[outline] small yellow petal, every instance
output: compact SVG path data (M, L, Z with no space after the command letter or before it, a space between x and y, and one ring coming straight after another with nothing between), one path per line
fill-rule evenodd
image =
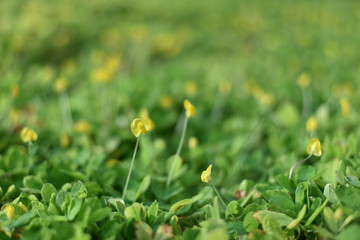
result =
M195 115L196 111L195 107L194 107L190 101L186 99L185 101L184 99L184 107L186 111L186 116L187 118L192 117Z
M207 183L211 180L211 176L212 164L210 164L206 170L202 172L201 177L201 181L205 183Z
M351 108L349 103L347 99L343 98L342 97L339 101L340 103L342 112L345 117L346 117L350 114Z
M145 125L145 123L143 119L139 118L136 118L132 121L131 126L131 130L135 137L139 137L140 134L143 133L141 134L146 134L147 132Z
M27 127L25 127L21 130L20 135L20 136L23 142L28 143L26 142L31 142L36 141L38 137L37 133L33 130Z
M7 217L9 219L13 219L14 215L14 208L13 206L9 204L10 205L6 205L3 210L3 211Z
M309 132L310 133L315 131L317 127L317 121L315 117L313 116L309 118L306 122L306 128L307 132Z
M153 130L155 128L155 124L149 116L147 109L142 109L140 112L140 119L141 117L144 121L146 130L149 131Z
M307 148L306 150L308 154L310 154L320 157L322 154L321 148L321 144L318 138L312 138L311 140L310 138L309 144L308 142Z

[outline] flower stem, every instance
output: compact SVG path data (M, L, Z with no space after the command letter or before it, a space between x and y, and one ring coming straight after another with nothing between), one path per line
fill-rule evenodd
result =
M138 146L139 145L140 135L137 138L137 139L135 147L134 152L131 163L130 167L126 181L125 186L123 192L122 199L125 200L126 193L127 189L131 174L134 163L135 157L137 152Z
M187 127L188 118L186 116L185 118L183 128L179 144L174 158L173 158L169 174L166 183L167 188L170 185L172 176L175 166L175 164L180 155L181 150L183 145L186 131Z
M224 206L227 211L227 206L220 195L217 190L213 184L212 182L211 185L218 197ZM229 211L230 215L235 219L236 219L234 215Z
M291 179L294 168L304 162L308 160L312 155L312 152L309 156L302 160L296 163L290 168L289 179Z

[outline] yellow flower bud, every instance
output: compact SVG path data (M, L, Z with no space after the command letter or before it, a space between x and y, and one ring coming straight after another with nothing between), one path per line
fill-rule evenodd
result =
M147 132L145 125L145 123L143 119L139 118L136 118L132 121L131 126L131 130L135 137L139 137L141 133L144 134L148 133Z
M297 84L302 88L306 88L310 83L310 78L308 74L304 73L303 73L298 77Z
M56 92L61 92L65 90L68 86L68 84L67 80L63 77L59 78L55 81L55 82L53 87Z
M25 127L21 130L20 135L20 136L23 142L27 143L28 142L36 141L38 138L38 137L37 133L33 130L27 127Z
M13 206L9 204L10 205L6 205L3 210L3 211L7 217L9 219L13 219L14 215L14 208Z
M309 118L306 122L306 130L310 133L315 131L317 127L317 121L315 117L313 116Z
M312 138L311 140L310 138L309 144L308 142L307 148L306 150L308 154L310 154L320 157L322 154L321 148L321 144L318 138Z
M186 99L185 101L184 99L184 107L186 111L186 116L187 118L192 117L195 115L196 111L195 107L194 107L190 101Z
M207 183L211 180L211 176L212 164L210 164L208 168L204 171L202 172L201 177L201 181L205 183Z
M347 99L343 98L342 97L339 101L340 103L342 112L345 117L346 117L350 114L351 108L349 103Z

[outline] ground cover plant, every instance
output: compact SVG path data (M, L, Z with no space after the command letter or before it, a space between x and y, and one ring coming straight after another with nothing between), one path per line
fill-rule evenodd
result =
M356 239L360 234L360 166L358 121L360 64L358 51L360 11L357 1L219 1L167 1L163 0L133 1L68 0L62 1L27 0L0 1L0 239L62 239L156 239L210 240L215 239Z

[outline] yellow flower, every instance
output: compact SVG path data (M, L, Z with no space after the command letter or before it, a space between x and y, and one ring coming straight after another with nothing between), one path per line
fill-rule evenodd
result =
M141 134L146 134L147 132L145 125L145 123L143 119L139 118L136 118L132 121L131 126L131 130L135 137L139 137L140 134L143 133Z
M155 124L149 116L147 109L142 109L140 112L140 118L144 120L146 130L149 131L153 130L155 128Z
M231 82L227 81L223 80L225 81L221 81L219 85L220 92L225 95L229 93L231 90Z
M13 206L9 204L10 205L6 205L3 210L3 211L7 217L9 219L13 219L14 215L14 208Z
M298 78L297 80L297 84L302 88L306 88L310 83L310 78L308 74L304 73L302 73Z
M13 98L17 97L19 95L20 89L18 85L13 85L11 88L11 94Z
M194 107L190 101L186 99L185 101L184 99L184 107L186 111L186 116L187 118L192 117L195 115L196 111L195 107Z
M75 130L78 132L83 133L87 133L91 131L91 127L89 123L83 120L81 120L75 123Z
M338 101L340 102L342 112L345 117L346 117L350 114L351 108L349 102L346 100L348 99L342 98Z
M195 137L190 137L188 141L188 145L190 149L195 149L198 145L199 142L197 138Z
M173 98L172 100L171 96L167 95L163 95L160 99L159 103L162 108L167 109L172 107L173 105Z
M202 172L201 177L201 181L205 183L207 183L211 180L211 176L212 164L210 164L208 168L204 171Z
M320 157L322 154L321 148L321 144L318 138L312 138L311 140L310 138L309 144L308 142L307 148L306 150L308 154L310 154Z
M60 137L60 145L64 148L68 147L70 144L70 139L68 135L64 134L63 133Z
M61 92L65 90L68 86L68 84L67 80L63 77L59 78L55 81L55 82L53 87L56 92Z
M316 130L317 126L317 122L316 117L313 116L309 118L306 122L306 130L310 133Z
M27 143L28 142L36 141L38 138L38 137L37 133L33 130L27 127L25 127L21 130L20 135L20 136L23 142Z

